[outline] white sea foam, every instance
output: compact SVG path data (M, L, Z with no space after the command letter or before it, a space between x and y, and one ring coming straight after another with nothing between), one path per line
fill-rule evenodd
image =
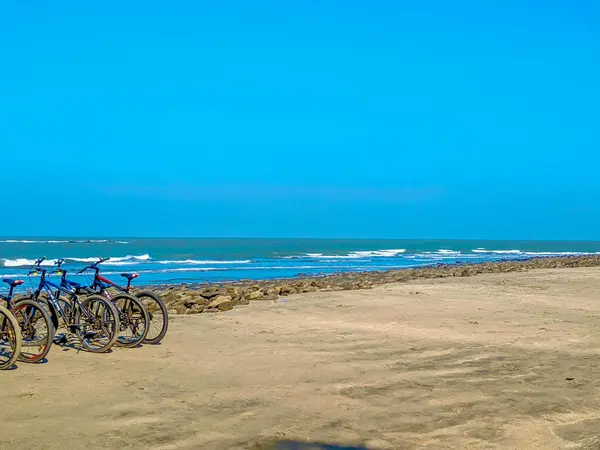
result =
M26 273L11 273L9 274L0 276L0 279L4 278L15 279L21 278L21 279L26 277L29 275ZM6 287L6 285L0 283L0 287Z
M531 257L540 256L575 256L596 255L600 254L600 252L571 252L567 251L563 252L558 251L554 252L550 251L537 252L517 250L489 250L481 248L472 250L472 252L479 255L485 254L500 255L516 255L533 256Z
M390 249L388 250L364 251L360 251L350 252L349 256L350 255L356 255L360 257L393 257L406 252L406 249Z
M4 267L24 267L33 266L36 260L32 259L20 258L14 259L4 259L0 260L2 262ZM42 266L51 266L54 264L54 260L46 260L41 263Z
M99 260L101 258L97 257L81 258L72 257L70 258L66 258L64 259L70 261L83 262L95 262Z
M130 242L128 241L115 241L103 239L99 240L62 240L26 240L8 239L0 240L0 243L9 243L32 244L55 244L78 243L85 243L98 244L102 243L127 244Z
M151 258L149 254L144 254L142 255L128 255L124 257L111 257L111 259L103 263L105 265L127 265L138 264L142 262L150 260ZM21 258L15 258L13 259L0 259L0 266L9 267L29 267L34 265L36 260L35 259ZM70 261L88 263L97 261L100 257L89 257L85 258L71 257L64 257L65 261L69 262ZM51 266L55 263L56 259L47 259L40 264L43 266Z
M151 258L149 254L142 254L144 255L134 256L129 255L121 259L133 259L137 260L142 261L150 260ZM120 258L114 258L114 260L118 260Z
M0 243L18 243L29 244L50 243L68 243L69 241L46 240L22 240L9 239L5 240L0 240Z
M117 241L105 239L91 239L87 240L83 239L78 239L80 240L60 241L46 241L49 242L53 243L62 242L75 243L82 244L127 244L130 242L128 241Z
M326 265L321 266L311 265L297 265L295 266L259 266L243 267L232 269L221 267L186 267L162 269L150 269L137 271L140 275L147 274L171 273L188 272L205 272L218 271L220 272L232 270L256 271L279 270L326 270L334 268L334 267ZM342 268L345 270L359 270L380 269L384 270L389 269L400 268L417 267L417 265L387 266L382 266L362 265L360 266L350 266ZM102 272L106 275L112 275L121 273L119 272L109 272Z
M122 257L110 257L110 259L102 263L104 265L125 265L138 264L141 262L151 260L150 254L144 254L142 255L129 255ZM96 257L89 257L83 258L71 257L63 258L67 261L84 262L84 263L95 262L101 258L98 256Z
M164 273L185 272L204 272L211 271L226 270L222 268L202 267L186 267L184 268L176 268L156 270L141 271L138 273Z
M483 248L480 248L472 250L473 253L477 253L502 254L521 254L523 253L519 250L488 250Z
M330 260L343 259L355 259L375 257L394 257L402 254L406 252L406 249L383 249L385 250L361 251L352 251L344 255L326 255L322 253L309 253L305 254L305 257L317 259L326 259Z
M181 264L188 265L193 265L216 264L246 264L251 263L251 260L224 260L226 261L219 260L196 260L189 259L185 260L159 260L155 262L162 264L166 264L177 265Z
M579 256L592 255L596 255L600 254L600 252L523 252L524 255L531 256Z
M452 260L475 259L482 259L483 255L456 253L454 254L435 253L428 253L424 252L422 253L417 253L410 255L405 256L406 259L416 259L437 261L438 260Z
M151 260L150 254L137 255L139 256L132 255L128 255L124 257L112 257L108 260L102 263L104 265L120 266L125 265L132 265L139 264L143 262Z

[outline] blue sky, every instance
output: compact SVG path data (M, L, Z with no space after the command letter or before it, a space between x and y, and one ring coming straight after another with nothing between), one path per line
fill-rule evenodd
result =
M0 235L141 236L401 237L528 239L600 239L600 5L593 1L377 1L273 0L141 2L7 1L0 4L0 38L3 62L0 74L0 142L5 220L0 224Z

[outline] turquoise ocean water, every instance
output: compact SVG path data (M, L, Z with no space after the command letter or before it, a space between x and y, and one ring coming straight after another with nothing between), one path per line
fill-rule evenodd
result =
M305 239L201 239L89 238L0 238L0 277L25 277L30 266L37 257L46 256L48 266L57 258L64 258L71 273L99 257L112 258L102 265L103 274L117 281L121 272L136 272L140 274L136 284L187 283L292 277L339 272L379 270L414 267L442 263L474 262L573 254L600 253L600 242L504 241L429 240Z

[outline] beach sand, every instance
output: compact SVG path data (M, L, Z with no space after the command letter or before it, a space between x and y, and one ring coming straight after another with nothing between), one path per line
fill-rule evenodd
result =
M425 448L522 449L600 449L600 268L574 268L427 280L382 286L369 290L309 293L249 304L224 313L173 317L169 333L160 346L116 350L102 356L54 346L45 365L20 364L16 370L0 372L0 448L120 448L263 449L276 439L306 440L383 449Z

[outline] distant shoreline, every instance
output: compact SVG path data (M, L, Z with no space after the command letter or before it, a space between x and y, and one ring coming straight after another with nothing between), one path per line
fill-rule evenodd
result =
M150 288L160 292L172 314L193 314L207 312L228 311L239 305L247 305L250 301L267 300L275 300L286 295L314 292L322 292L369 289L379 285L408 282L413 280L458 277L468 277L482 274L519 272L540 269L549 269L591 267L600 267L600 255L583 255L579 256L536 257L513 260L473 263L441 264L412 268L362 272L348 272L326 275L315 275L282 279L260 280L246 280L217 283L202 283L167 285L168 284L140 287L136 289Z

